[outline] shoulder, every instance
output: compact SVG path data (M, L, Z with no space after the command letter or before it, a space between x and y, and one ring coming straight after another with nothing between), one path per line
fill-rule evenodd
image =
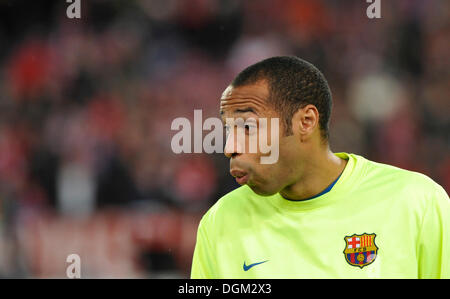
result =
M227 213L243 209L255 195L251 189L246 185L239 187L221 197L206 213L202 218L213 218L219 216L224 213Z
M408 194L409 201L415 198L419 200L425 200L438 197L441 198L449 198L443 187L428 176L422 173L404 169L394 166L369 160L360 156L354 155L357 160L363 165L362 168L361 175L362 183L367 186L381 187L382 186L396 194Z
M422 173L401 168L391 165L373 161L367 159L359 156L359 161L363 160L365 165L364 166L365 177L371 179L379 179L383 181L389 180L393 184L399 184L408 186L415 189L434 189L441 186L428 176Z
M201 220L200 225L205 227L208 226L217 226L215 227L224 226L231 227L236 224L245 222L246 215L248 215L255 205L255 198L258 197L246 184L228 193L220 198L204 215Z

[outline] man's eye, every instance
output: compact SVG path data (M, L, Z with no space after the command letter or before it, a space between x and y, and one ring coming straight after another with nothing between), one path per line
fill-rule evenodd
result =
M255 132L256 128L256 126L254 125L250 125L246 124L245 126L245 130L249 132L250 133L251 133Z

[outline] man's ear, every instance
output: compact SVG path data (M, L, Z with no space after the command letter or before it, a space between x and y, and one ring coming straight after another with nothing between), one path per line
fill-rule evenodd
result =
M319 113L316 106L310 104L298 109L293 116L292 121L292 130L294 134L299 136L301 141L304 141L310 138L318 127L319 123Z

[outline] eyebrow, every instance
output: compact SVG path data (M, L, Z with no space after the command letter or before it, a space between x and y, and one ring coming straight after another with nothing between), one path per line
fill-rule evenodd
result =
M235 113L242 113L251 112L257 114L254 110L253 108L249 107L245 108L239 109L234 110ZM220 115L223 115L224 114L223 110L221 110L220 113Z

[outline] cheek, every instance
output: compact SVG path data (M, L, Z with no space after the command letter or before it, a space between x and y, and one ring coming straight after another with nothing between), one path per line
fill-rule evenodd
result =
M285 184L291 181L294 176L295 178L296 172L296 168L297 164L295 163L296 159L296 152L290 149L288 150L281 150L281 147L277 164L269 165L271 169L267 169L267 173L271 176L271 178L279 184Z
M270 189L274 188L278 188L280 186L285 182L287 178L285 169L278 163L268 165L258 164L255 168L255 182Z
M302 144L297 140L295 136L290 136L288 137L282 137L280 141L279 151L280 153L280 162L284 164L286 166L293 166L293 162L298 162L302 152Z

